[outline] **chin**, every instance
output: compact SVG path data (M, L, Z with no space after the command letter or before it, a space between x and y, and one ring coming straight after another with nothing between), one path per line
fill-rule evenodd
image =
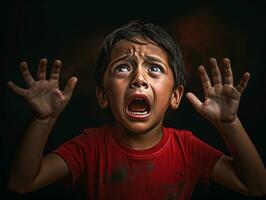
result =
M117 125L122 128L125 132L141 135L145 134L153 129L158 126L160 126L161 123L152 124L148 122L138 121L134 121L136 122L126 122L118 124Z

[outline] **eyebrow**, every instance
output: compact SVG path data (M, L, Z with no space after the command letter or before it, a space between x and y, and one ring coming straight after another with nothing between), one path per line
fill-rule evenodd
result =
M130 56L129 54L125 54L117 58L112 62L108 65L111 66L115 63L126 58Z
M166 66L169 66L165 63L159 58L155 56L150 55L146 55L145 54L144 59L149 62L155 62L153 61L158 62L159 62ZM132 56L129 54L125 54L117 58L111 63L108 65L111 66L115 63L121 60L125 60L124 59Z
M155 56L147 55L145 55L144 58L146 60L149 62L155 62L153 61L158 62L159 62L165 65L165 66L169 66L165 63L159 58Z

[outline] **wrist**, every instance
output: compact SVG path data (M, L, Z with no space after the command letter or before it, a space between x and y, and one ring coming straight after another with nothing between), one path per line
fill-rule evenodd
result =
M218 130L231 129L239 125L240 121L238 117L237 116L234 120L230 121L220 121L214 124L215 126Z
M37 116L33 116L32 121L37 124L42 125L46 125L51 123L55 123L56 119L57 121L58 116L51 117L41 118Z

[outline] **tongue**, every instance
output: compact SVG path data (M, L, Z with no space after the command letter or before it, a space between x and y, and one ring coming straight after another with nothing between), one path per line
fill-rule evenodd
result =
M147 106L145 102L143 101L137 101L135 100L131 102L129 106L129 110L133 112L143 112L147 110Z

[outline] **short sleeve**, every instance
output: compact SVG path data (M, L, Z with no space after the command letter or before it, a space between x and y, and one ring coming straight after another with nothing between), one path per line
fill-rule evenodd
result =
M199 181L207 184L208 183L214 167L219 158L224 154L220 151L207 144L196 137L192 134L191 133L189 142L190 144L190 153L192 165L191 164L192 173L195 179Z
M55 153L62 157L68 166L72 177L72 183L75 184L80 178L83 172L85 161L84 156L85 158L84 143L85 145L84 139L85 141L85 135L83 134L80 135L68 141L61 145L55 150L52 152Z

